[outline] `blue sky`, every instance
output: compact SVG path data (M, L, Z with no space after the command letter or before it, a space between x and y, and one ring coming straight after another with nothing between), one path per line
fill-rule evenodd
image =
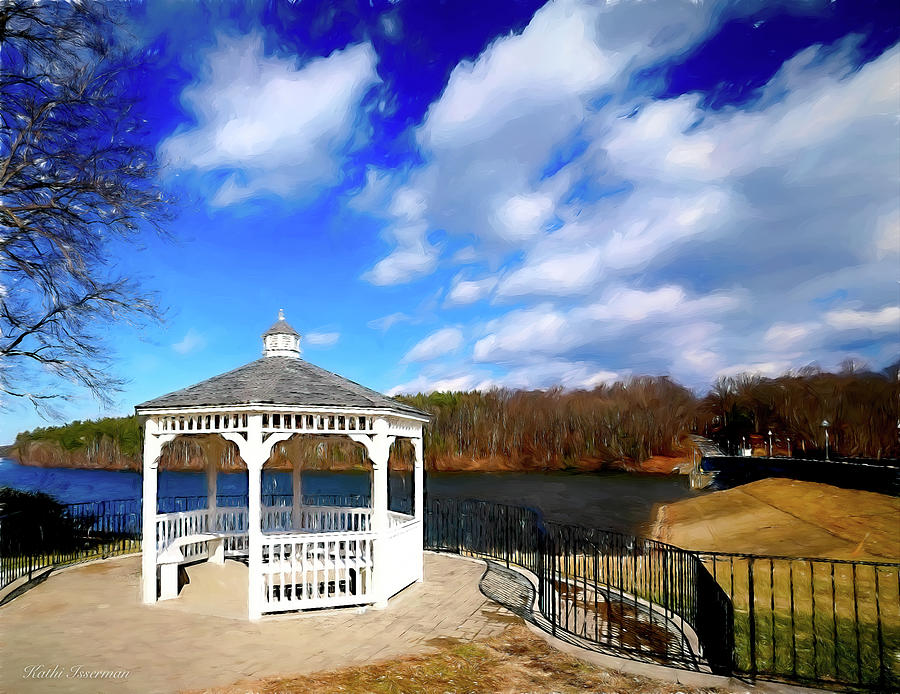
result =
M228 370L260 356L260 336L281 308L302 335L305 358L386 393L494 387L588 387L635 374L665 374L702 391L718 376L748 371L771 375L812 363L831 369L851 357L881 369L900 356L898 277L900 246L900 23L896 3L848 2L461 2L303 2L257 3L147 2L128 6L133 40L154 56L141 93L167 187L178 196L180 213L171 226L172 242L145 235L140 249L110 247L115 268L141 277L169 311L165 325L138 332L119 326L108 329L117 374L130 380L115 409L102 413L88 397L76 393L62 412L66 419L129 413L134 404ZM0 441L44 422L29 410L14 407L0 423Z

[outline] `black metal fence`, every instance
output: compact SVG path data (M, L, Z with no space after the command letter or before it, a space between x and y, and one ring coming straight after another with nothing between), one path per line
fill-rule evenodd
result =
M778 457L710 456L701 459L701 469L705 472L716 472L713 489L726 489L764 479L776 477L824 483L845 488L900 495L900 468L894 459L876 460L872 459L826 460Z
M725 593L733 608L734 645L732 666L734 671L751 676L820 684L829 683L894 691L900 690L900 564L892 562L851 561L720 553L701 553L700 558L707 571Z
M608 531L544 521L538 510L483 501L448 498L430 498L426 507L426 548L491 559L524 567L537 577L537 607L554 634L561 632L579 638L584 644L657 662L698 668L700 650L713 670L720 672L730 671L730 620L724 592L704 576L705 570L695 554L662 543Z
M431 498L426 507L425 547L519 565L537 576L537 608L553 632L578 638L581 644L627 656L688 668L708 667L714 673L817 684L845 685L881 690L900 690L900 563L787 558L718 553L696 553L658 542L613 532L544 521L537 510L472 500Z
M62 515L51 518L35 518L33 514L9 513L0 516L0 590L23 578L30 580L43 570L119 555L137 552L141 549L142 520L141 499L121 499L62 505ZM206 509L208 498L204 495L159 497L157 507L158 513ZM364 507L369 506L369 497L361 495L304 495L304 505ZM221 495L216 498L219 507L247 506L248 495ZM292 495L263 494L263 504L273 506L291 505Z
M37 518L32 514L24 512L10 513L0 518L0 590L23 578L30 580L42 570L139 551L141 540L141 503L139 499L123 499L63 505L61 515L47 518Z
M631 657L689 668L709 667L715 673L816 684L827 684L900 691L900 563L834 560L691 552L655 541L613 532L545 521L538 510L474 500L430 497L426 505L425 546L430 549L490 559L525 568L536 577L537 609L551 632L576 639L583 645ZM0 589L41 570L140 550L141 504L138 498L67 505L62 517L36 533L45 539L39 550L16 542L16 513L0 517ZM369 506L366 496L317 495L303 497L306 505ZM204 509L207 497L160 497L160 512ZM219 496L219 506L245 506L246 496ZM290 494L263 500L271 505L290 504Z

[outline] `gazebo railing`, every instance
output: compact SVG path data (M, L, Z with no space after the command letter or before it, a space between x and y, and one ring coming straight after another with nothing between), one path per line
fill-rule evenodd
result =
M389 571L383 574L386 583L385 588L386 595L392 596L410 584L423 578L423 566L422 562L423 540L422 521L409 516L389 512L389 529L379 542L377 549L377 556L380 567L390 567Z
M246 497L232 496L217 499L226 503L216 505L215 522L211 524L209 513L205 506L206 497L174 497L162 497L161 508L184 506L191 507L194 499L203 500L204 507L157 514L156 527L157 553L162 552L175 541L190 535L211 534L225 535L225 553L230 556L247 554L248 513ZM352 504L368 501L368 497L340 495L305 495L298 519L294 522L294 510L290 503L292 495L265 495L261 512L263 533L282 532L311 533L366 531L371 529L371 508L355 505L323 505L322 502L345 501ZM204 547L192 545L185 546L184 557L200 559L205 555ZM389 527L402 522L407 516L389 511ZM236 500L246 502L240 506L228 503Z
M320 494L316 495L303 495L303 506L332 506L362 508L370 506L370 499L368 495ZM168 513L206 509L208 501L207 495L192 495L190 496L162 496L158 498L157 505L158 513ZM248 503L248 495L218 495L216 504L218 508L225 507L246 507ZM292 506L292 494L262 494L261 499L264 506Z
M263 612L276 612L323 607L332 607L364 603L373 601L373 573L376 536L372 531L356 532L297 533L280 533L262 536L262 568Z

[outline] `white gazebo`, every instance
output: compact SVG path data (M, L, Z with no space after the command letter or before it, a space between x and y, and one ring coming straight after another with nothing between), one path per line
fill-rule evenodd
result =
M301 360L300 337L279 312L279 320L263 334L264 357L237 369L136 406L136 414L144 419L143 470L143 602L177 598L179 566L200 561L224 563L226 556L246 560L248 565L248 617L256 620L264 613L367 604L383 609L390 597L423 577L423 426L430 417L425 413ZM301 436L344 436L364 446L371 468L370 507L303 505L300 460L292 460L292 494L290 505L263 505L261 485L262 470L276 444ZM163 447L179 436L217 435L235 445L248 470L248 506L217 506L217 460L208 455L206 509L168 513L157 513L158 465ZM409 438L414 448L413 515L388 510L388 462L391 445L399 438Z

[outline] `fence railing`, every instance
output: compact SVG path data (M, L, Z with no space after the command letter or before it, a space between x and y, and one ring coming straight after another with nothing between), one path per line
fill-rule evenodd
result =
M708 573L723 591L732 605L734 639L733 670L754 677L783 679L800 682L841 684L894 691L900 689L900 563L745 555L722 553L701 553L700 558Z
M59 514L50 518L37 518L25 512L5 513L0 518L0 590L23 578L31 579L43 570L140 551L142 528L141 499L132 498L68 504L62 505ZM205 509L208 500L205 496L171 496L158 498L158 513L172 513ZM362 495L304 495L303 500L305 506L344 506L357 508L369 506L369 497ZM248 505L247 495L218 495L217 506L224 509ZM262 499L265 506L291 505L292 495L264 494Z
M141 501L137 499L123 499L62 505L58 513L49 517L37 518L26 512L8 513L1 520L3 533L0 537L0 590L24 577L31 580L37 572L53 567L57 567L139 551L141 544Z
M708 666L713 672L757 678L900 691L900 563L781 557L687 551L664 543L614 532L545 521L536 509L454 498L428 498L423 543L430 549L490 559L528 569L537 579L537 610L553 632L577 638L582 644L637 658L690 668ZM36 529L31 520L28 533L16 533L22 514L5 514L0 539L0 589L41 570L140 550L141 524L140 499L65 505L61 516ZM304 505L366 507L368 497L304 496ZM206 497L163 497L159 507L186 510L205 507ZM219 496L218 503L222 510L246 504L246 496ZM267 506L289 505L289 501L270 496Z
M624 655L688 668L707 667L713 672L758 678L888 690L900 690L900 563L787 558L718 553L696 553L655 541L607 531L544 521L538 510L471 500L430 498L426 510L425 544L427 548L496 560L528 569L538 578L537 608L552 630L577 637L582 644Z

